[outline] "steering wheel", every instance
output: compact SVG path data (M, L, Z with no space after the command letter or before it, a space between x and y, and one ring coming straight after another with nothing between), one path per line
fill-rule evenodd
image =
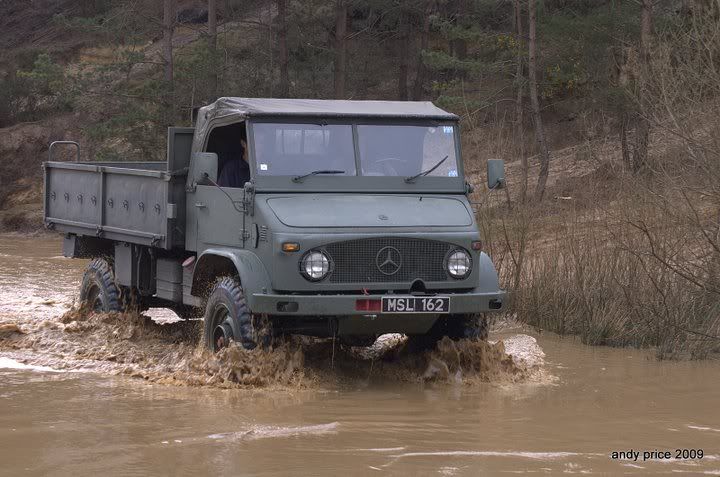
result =
M407 164L408 161L394 157L386 157L388 158L379 159L373 162L369 169L374 171L379 172L386 176L398 176L400 175L395 167L393 167L393 162L397 166L403 166Z

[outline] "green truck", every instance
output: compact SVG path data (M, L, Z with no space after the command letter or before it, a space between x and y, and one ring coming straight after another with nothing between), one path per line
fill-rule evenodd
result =
M130 306L172 308L181 318L204 317L204 343L214 352L235 342L248 349L268 345L275 336L292 333L335 338L352 345L367 345L382 333L397 332L430 344L441 338L483 338L487 335L486 313L502 310L505 297L494 267L482 244L470 203L461 159L459 118L427 102L222 98L198 110L194 128L169 128L166 162L64 162L51 160L55 148L69 144L80 149L75 142L51 143L48 162L44 163L44 220L47 227L64 233L63 255L90 260L80 287L80 300L97 311L121 311ZM488 187L502 187L504 182L502 161L489 161Z

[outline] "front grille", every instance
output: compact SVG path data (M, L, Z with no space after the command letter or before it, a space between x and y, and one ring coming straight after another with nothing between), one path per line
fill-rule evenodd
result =
M427 282L449 280L444 264L448 252L459 247L448 243L423 239L388 237L380 237L332 243L323 247L333 262L333 269L327 281L334 283L410 282L417 279Z

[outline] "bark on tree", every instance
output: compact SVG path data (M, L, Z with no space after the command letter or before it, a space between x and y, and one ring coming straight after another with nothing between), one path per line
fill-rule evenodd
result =
M345 0L336 0L336 9L334 47L334 97L340 99L344 99L346 94L345 89L347 48L346 47L347 17L347 5Z
M208 40L210 52L212 56L210 78L210 92L212 99L216 99L218 92L218 66L215 61L217 57L217 0L208 0Z
M451 9L454 14L454 22L456 27L463 27L463 18L466 14L468 9L467 0L455 0L451 4ZM459 60L462 61L467 58L467 41L463 38L455 38L450 41L450 46L451 54ZM455 73L460 78L466 78L466 71L460 67Z
M398 59L399 63L398 74L398 100L408 100L408 67L409 45L409 16L407 11L401 10L398 21L399 36L399 55Z
M286 0L277 0L278 20L278 38L279 58L280 80L279 97L288 97L289 93L289 54L287 40L287 28L286 5Z
M650 125L648 120L642 110L644 105L644 92L646 79L650 73L650 48L652 40L653 21L652 20L654 0L640 0L641 4L641 24L639 54L639 63L638 86L637 90L639 110L637 120L635 143L633 153L633 166L635 172L651 168L648 159L648 148Z
M536 56L537 52L536 15L536 0L528 0L529 34L528 48L529 66L529 81L530 97L536 136L540 151L540 171L535 192L535 202L541 202L544 196L547 180L549 173L550 157L541 116L538 96L537 75L537 60Z
M630 125L630 118L628 112L622 112L620 115L620 137L622 156L624 166L626 171L632 171L632 159L630 149L628 142L628 129Z
M527 195L529 168L528 159L525 149L524 126L524 107L523 102L525 86L525 82L523 72L523 59L524 55L521 46L523 42L522 11L521 0L515 0L514 5L515 13L514 20L516 32L517 52L516 63L516 76L515 80L517 85L516 101L515 106L515 139L517 146L517 151L521 160L521 179L520 202L524 204L527 202Z
M432 8L432 0L428 0L424 16L422 29L420 33L420 48L417 55L417 63L416 74L413 86L412 98L414 101L418 101L422 99L423 95L426 70L422 55L423 51L427 50L428 46L430 27L430 19L433 11Z
M163 41L164 79L171 91L173 88L173 52L172 41L174 25L174 0L164 0L163 7Z

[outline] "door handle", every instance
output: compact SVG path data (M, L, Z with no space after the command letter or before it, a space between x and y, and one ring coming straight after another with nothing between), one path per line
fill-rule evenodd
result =
M207 207L204 203L200 202L196 202L195 205L195 207L200 208L205 208Z

